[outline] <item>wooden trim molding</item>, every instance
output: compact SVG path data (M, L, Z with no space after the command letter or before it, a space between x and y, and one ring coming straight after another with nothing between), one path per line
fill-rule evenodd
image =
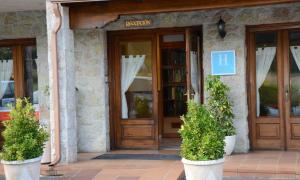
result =
M21 45L23 46L28 45L26 46L32 45L36 45L36 39L34 38L25 38L21 39L6 39L0 40L0 47L7 46L14 46Z
M121 15L141 14L150 13L174 12L181 11L186 11L203 10L225 8L233 8L253 6L268 5L273 4L286 3L299 2L299 0L250 0L226 0L228 1L220 0L187 0L183 1L179 0L145 0L141 1L125 0L120 1L114 1L90 2L66 3L63 5L70 7L70 25L71 29L100 28L104 26L108 23L116 20Z

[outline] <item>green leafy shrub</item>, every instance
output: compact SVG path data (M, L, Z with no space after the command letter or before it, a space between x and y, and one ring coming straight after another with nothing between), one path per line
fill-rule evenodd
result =
M179 132L181 136L182 140L181 149L181 156L189 160L200 161L213 160L222 158L224 154L224 134L222 133L220 125L214 118L207 110L205 106L198 104L191 100L188 103L188 109L187 114L181 117L183 124Z
M226 85L221 81L219 76L208 76L206 80L206 89L209 93L209 97L207 99L208 109L220 124L222 128L223 133L227 136L231 136L236 134L236 132L235 128L233 124L233 120L234 116L231 103L228 96L229 90L230 90L228 86Z
M3 150L0 157L4 160L9 161L14 161L18 160L19 161L36 158L41 156L43 152L44 143L48 138L48 134L39 124L35 116L35 112L33 107L27 99L23 100L17 99L15 107L11 107L10 118L11 120L4 122L5 129L2 135L3 135L4 141Z

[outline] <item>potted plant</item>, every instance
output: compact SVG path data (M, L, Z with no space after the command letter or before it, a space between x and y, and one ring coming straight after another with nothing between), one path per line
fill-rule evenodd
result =
M0 156L1 157L1 161L4 166L5 175L7 180L36 180L40 178L40 167L41 157L43 153L44 142L48 139L48 135L46 131L39 124L35 116L35 112L33 107L30 102L26 98L25 100L17 99L15 107L11 108L10 116L10 120L4 122L5 129L3 133L4 142L3 149Z
M181 150L182 161L184 165L185 174L187 180L222 180L223 176L224 152L224 135L219 124L209 112L206 107L195 102L190 100L188 103L188 109L187 114L181 117L183 124L179 132L182 139Z
M233 151L235 146L236 136L236 130L233 124L233 120L234 116L231 102L230 102L228 94L230 89L230 88L221 81L219 76L208 76L206 80L206 90L208 91L209 95L207 99L208 109L220 124L222 128L222 131L225 135L225 151L226 155L230 155Z

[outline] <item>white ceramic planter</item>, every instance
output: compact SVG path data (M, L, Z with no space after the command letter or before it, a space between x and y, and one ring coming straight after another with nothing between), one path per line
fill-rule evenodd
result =
M225 143L225 148L224 146L225 154L227 155L231 155L234 149L236 140L236 135L232 135L234 136L225 136L225 141L224 139Z
M4 168L6 180L39 180L40 178L40 171L41 161L41 157L40 157L32 159L23 161L6 161L2 160L1 162L4 166Z
M216 160L206 161L191 161L183 158L182 161L184 165L186 180L222 180L223 178L223 170L224 158Z

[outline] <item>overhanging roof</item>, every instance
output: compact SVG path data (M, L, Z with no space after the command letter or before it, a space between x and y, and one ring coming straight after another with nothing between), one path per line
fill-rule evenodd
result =
M108 0L51 0L51 2L62 3L80 3L89 2L104 1L110 1Z
M93 2L89 0L88 1L72 0L52 0L55 1L63 1L65 5L70 7L70 24L72 29L81 28L97 28L101 27L109 22L116 20L120 15L142 14L149 13L173 12L178 11L184 11L203 10L225 8L235 8L266 5L284 3L300 2L299 0L225 0L159 0L112 0L105 2L95 1ZM73 2L79 2L77 3L70 3Z

